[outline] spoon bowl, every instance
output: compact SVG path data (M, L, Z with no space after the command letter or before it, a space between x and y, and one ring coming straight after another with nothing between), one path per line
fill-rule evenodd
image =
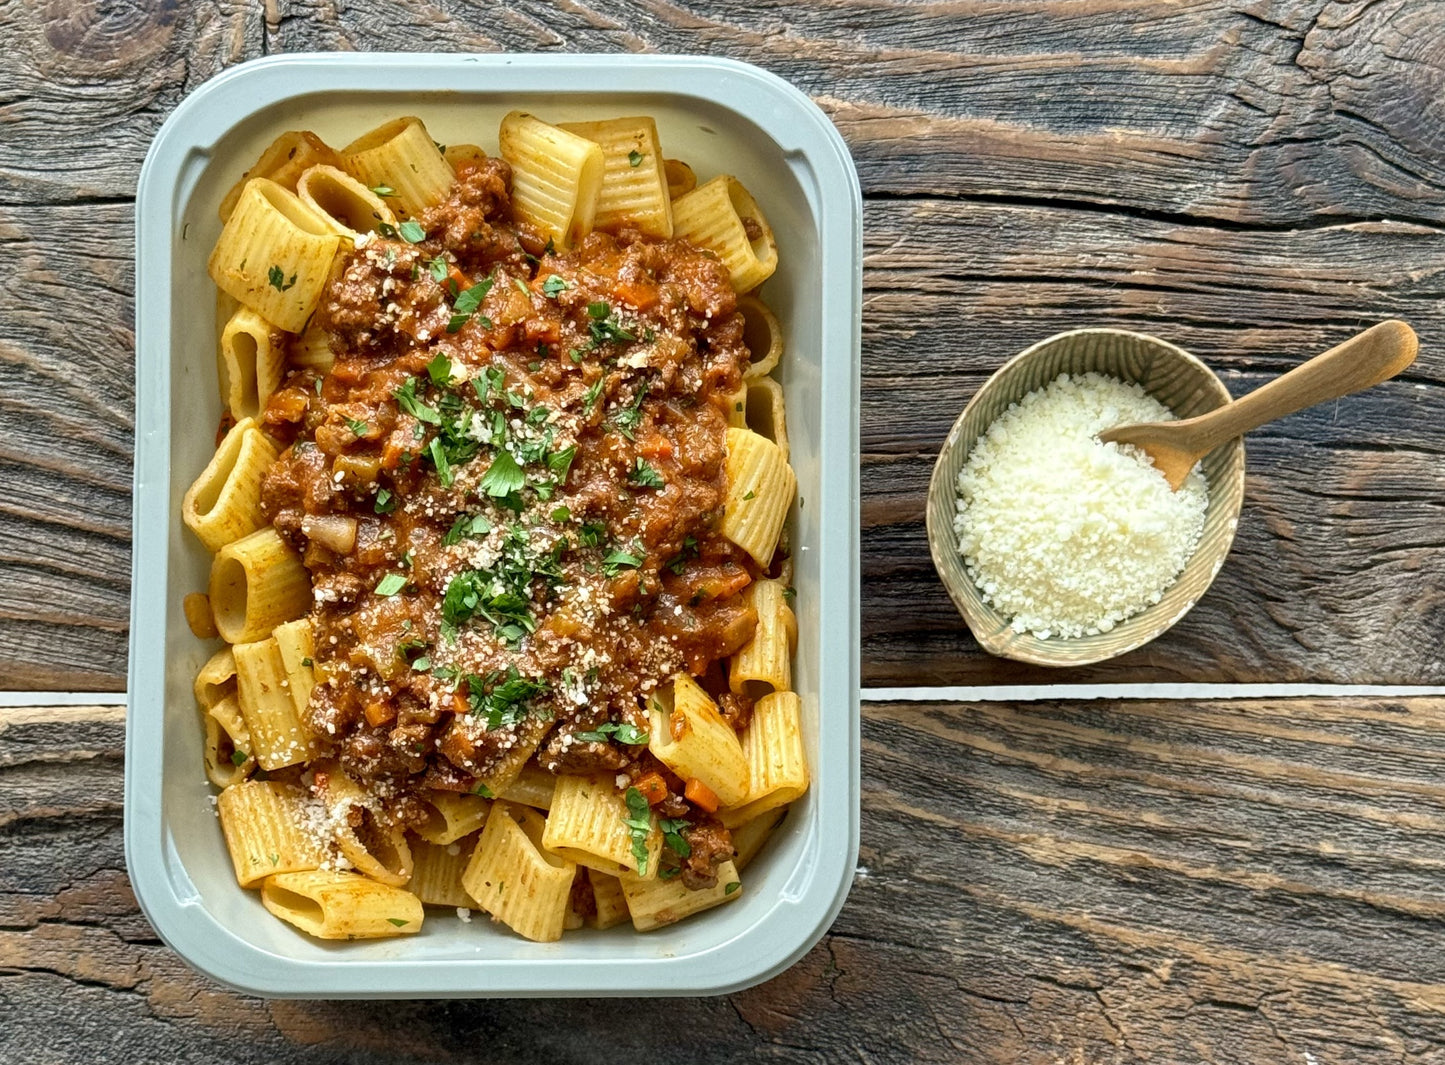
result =
M1063 374L1076 375L1093 372L1136 383L1180 418L1192 418L1230 403L1230 394L1218 377L1198 359L1178 347L1148 335L1113 329L1088 329L1058 334L1030 347L1009 361L980 388L953 426L939 454L930 483L926 516L930 551L941 580L979 644L989 653L1023 662L1050 667L1082 666L1115 657L1148 643L1183 618L1212 583L1232 545L1244 496L1244 447L1237 437L1214 449L1202 462L1209 493L1203 533L1194 553L1179 576L1156 603L1104 633L1068 639L1041 639L1031 633L1014 631L1008 619L983 600L958 551L953 524L956 511L957 479L976 441L1009 406Z

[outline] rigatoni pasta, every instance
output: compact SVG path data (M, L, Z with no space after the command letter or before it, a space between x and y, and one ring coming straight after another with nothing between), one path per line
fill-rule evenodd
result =
M201 668L194 687L206 735L205 762L237 879L281 919L318 938L367 938L419 932L425 906L486 911L498 925L539 943L628 923L645 932L740 897L742 870L808 785L800 700L791 689L795 634L787 521L794 497L782 392L783 327L756 290L777 267L777 243L756 200L728 173L700 184L688 163L664 157L664 133L649 116L554 122L512 111L499 127L496 157L479 144L438 145L420 117L401 117L363 133L339 152L308 131L282 136L232 191L208 268L218 287L217 375L227 431L182 502L182 520L213 557L204 603L224 644Z

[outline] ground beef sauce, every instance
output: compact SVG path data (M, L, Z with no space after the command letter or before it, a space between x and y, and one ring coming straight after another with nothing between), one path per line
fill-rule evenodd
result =
M272 398L263 417L268 430L288 446L263 483L263 507L276 528L301 552L313 579L316 685L309 708L310 724L332 756L402 821L415 816L417 789L499 790L534 747L536 762L554 773L611 772L621 784L659 771L671 790L655 807L663 817L683 817L688 848L664 849L663 872L701 888L733 850L727 830L680 796L684 785L641 746L595 732L609 722L649 729L644 699L681 669L700 677L740 728L752 707L727 696L718 662L750 640L757 618L739 595L758 574L750 558L717 531L726 493L725 428L748 356L727 270L718 260L682 241L657 241L632 232L594 233L563 255L511 220L506 162L490 159L459 172L451 197L391 238L364 238L335 271L317 313L337 358L328 375L298 370Z

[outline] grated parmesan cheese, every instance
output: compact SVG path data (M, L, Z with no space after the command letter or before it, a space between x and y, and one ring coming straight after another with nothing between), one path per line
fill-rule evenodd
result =
M1174 419L1171 412L1137 385L1090 372L1080 376L1063 375L1009 407L976 442L957 480L958 499L954 527L967 570L987 602L1012 619L1012 629L1045 638L1070 638L1102 632L1160 600L1194 552L1203 529L1208 487L1197 465L1178 492L1172 492L1162 474L1136 448L1100 443L1096 434L1118 425Z

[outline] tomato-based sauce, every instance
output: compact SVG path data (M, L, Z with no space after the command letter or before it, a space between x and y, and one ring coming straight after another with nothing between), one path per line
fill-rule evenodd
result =
M656 241L630 231L590 234L573 252L557 253L510 219L507 164L489 159L461 172L449 200L402 227L394 239L362 239L335 271L316 315L336 356L329 374L298 370L267 404L264 426L288 446L262 486L265 513L301 553L313 579L316 686L308 710L309 726L352 776L402 808L418 788L469 790L507 782L534 746L538 763L554 772L664 773L676 791L658 808L665 817L689 813L678 782L633 739L648 729L645 699L680 670L702 677L739 725L751 708L724 691L716 663L750 640L757 619L740 594L759 573L750 558L717 531L726 495L725 429L749 357L725 266L683 241ZM706 882L714 859L731 851L725 829L696 815L699 849L684 874L689 882Z

